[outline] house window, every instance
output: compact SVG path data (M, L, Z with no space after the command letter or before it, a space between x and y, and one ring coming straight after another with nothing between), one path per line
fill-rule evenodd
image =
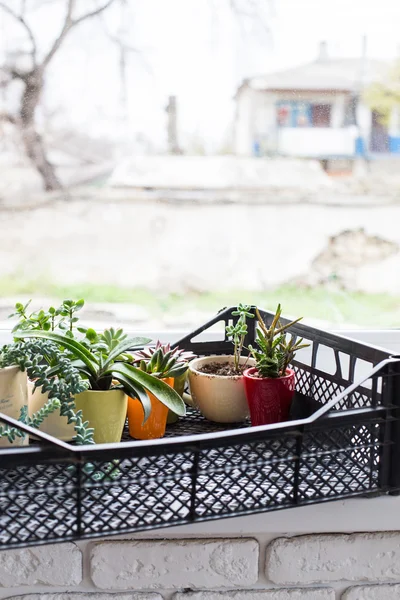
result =
M279 101L277 104L277 123L279 127L307 127L311 126L311 105L309 102L297 101Z
M322 128L331 126L331 108L332 108L330 104L313 104L311 109L312 127L320 127Z
M310 102L298 101L279 101L277 104L277 123L279 127L311 127L326 128L331 126L331 104L314 104Z

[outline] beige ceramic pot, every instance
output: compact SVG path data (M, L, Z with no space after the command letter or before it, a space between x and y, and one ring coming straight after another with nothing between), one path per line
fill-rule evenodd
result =
M11 366L0 369L0 412L15 419L18 419L22 408L28 406L28 397L27 376L26 371L22 372L18 366ZM17 446L29 445L29 438L27 434L24 438L17 437L12 444L5 438L0 438L0 447Z
M224 356L210 356L196 359L191 362L189 366L189 379L191 394L194 403L206 418L212 421L222 423L232 423L244 421L249 414L249 410L246 398L243 380L243 376L222 376L203 373L197 369L202 366L210 362L219 363L233 363L233 356L222 355ZM250 367L254 365L254 359L243 357L240 360L240 364L246 364Z
M40 431L64 441L71 441L75 434L74 423L68 424L68 420L66 416L61 416L60 409L57 409L49 415L48 415L38 429ZM45 405L48 400L48 393L42 393L40 387L35 390L33 382L28 381L28 390L29 394L28 401L28 406L29 416L31 416Z

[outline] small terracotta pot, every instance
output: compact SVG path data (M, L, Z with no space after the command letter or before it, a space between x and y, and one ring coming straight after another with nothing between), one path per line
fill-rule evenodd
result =
M152 406L150 415L143 425L144 415L144 411L142 405L138 399L128 397L128 418L129 432L131 437L142 440L153 439L164 437L169 409L152 394L147 392ZM174 387L174 377L161 379L171 387Z
M248 405L250 410L251 422L253 426L263 425L281 422L289 420L289 413L295 389L295 374L293 370L287 368L285 377L275 378L265 378L253 377L256 372L256 368L254 367L244 371L244 383Z
M233 363L234 359L233 356L226 355L224 356L210 356L196 359L191 362L189 366L189 379L192 398L195 404L206 418L212 421L222 423L232 423L241 422L245 420L249 413L248 405L246 399L242 375L232 376L223 376L204 373L198 369L208 363ZM254 364L254 360L243 356L240 360L240 364L248 363L250 365Z

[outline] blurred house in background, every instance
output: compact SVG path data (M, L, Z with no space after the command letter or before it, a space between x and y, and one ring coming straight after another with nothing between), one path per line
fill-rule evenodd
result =
M390 66L385 62L366 58L365 54L360 58L329 58L325 42L320 45L319 57L314 62L280 72L245 80L238 90L236 95L235 152L239 155L281 155L324 159L347 158L368 153L400 153L400 126L399 111L394 110L388 126L382 124L378 113L367 106L362 97L363 90L374 81L380 80Z

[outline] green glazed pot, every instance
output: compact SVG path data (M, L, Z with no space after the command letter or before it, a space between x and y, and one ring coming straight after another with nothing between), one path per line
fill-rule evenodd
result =
M187 379L188 371L187 371L180 376L174 378L174 389L182 398ZM172 424L176 423L179 419L178 415L176 415L173 411L169 410L167 420L167 424Z
M88 390L79 394L75 397L76 410L82 410L83 420L89 421L89 426L94 428L94 439L95 443L113 443L120 442L126 419L128 397L122 390L116 390L98 391Z
M186 372L179 376L174 378L174 389L182 398L184 390L188 375L188 371L186 371Z

